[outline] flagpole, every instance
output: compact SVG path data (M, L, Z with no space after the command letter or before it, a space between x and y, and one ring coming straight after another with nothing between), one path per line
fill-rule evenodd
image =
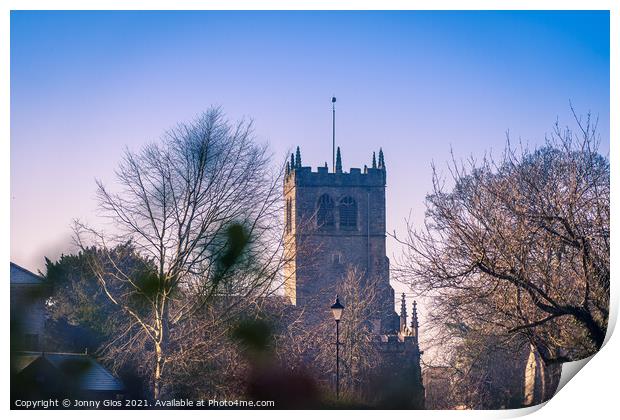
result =
M335 165L335 107L336 97L332 97L332 123L333 121L332 128L332 170L334 174L336 172Z

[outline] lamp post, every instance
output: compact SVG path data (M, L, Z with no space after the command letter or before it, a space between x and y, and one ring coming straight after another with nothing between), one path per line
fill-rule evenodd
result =
M340 303L338 295L336 295L336 299L334 304L331 307L332 312L336 323L336 398L339 399L339 338L339 324L343 311L346 308Z

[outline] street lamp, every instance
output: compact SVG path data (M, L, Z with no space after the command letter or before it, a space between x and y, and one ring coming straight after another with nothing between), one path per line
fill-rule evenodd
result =
M339 399L339 338L339 324L343 311L346 308L340 303L338 295L336 295L336 299L334 304L331 307L332 312L336 323L336 398Z

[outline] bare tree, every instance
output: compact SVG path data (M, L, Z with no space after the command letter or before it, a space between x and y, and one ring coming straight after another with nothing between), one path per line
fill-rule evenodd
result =
M532 344L546 364L578 359L591 355L603 344L608 318L609 292L609 161L598 153L599 139L595 123L589 115L583 121L576 117L577 132L556 125L544 146L531 151L527 147L513 148L509 140L501 161L497 163L487 156L480 162L471 159L466 165L453 160L450 170L453 187L449 189L434 169L433 191L427 198L426 220L422 230L409 226L407 238L399 238L405 246L405 256L398 265L396 273L429 299L432 309L429 323L436 342L448 353L474 334L517 343L525 341Z
M107 296L130 320L126 333L117 339L115 357L129 346L135 346L153 357L145 358L144 369L150 372L153 398L160 398L166 366L177 362L191 344L193 335L205 325L196 321L203 317L207 303L216 300L227 309L219 312L234 317L234 308L251 303L255 297L271 293L281 263L282 235L280 216L280 171L272 173L266 147L257 145L253 137L251 123L242 121L234 125L228 123L220 109L211 109L189 124L180 124L165 134L160 142L148 145L137 153L126 151L116 174L120 189L114 193L98 181L98 197L103 215L112 222L114 233L103 233L76 222L76 241L83 247L93 242L102 250L111 250L116 244L131 242L132 248L151 261L155 268L149 272L125 271L108 252L107 258L91 259L92 269Z
M368 320L377 317L377 288L375 279L367 278L354 267L349 267L340 280L329 288L318 293L316 300L310 300L301 308L290 307L286 310L287 314L275 337L278 356L284 365L293 367L297 366L309 371L327 393L333 392L336 370L335 347L335 326L333 316L324 298L327 295L338 295L346 307L340 325L340 379L341 391L350 401L367 403L368 390L371 386L368 381L372 372L379 364L379 349L376 342L376 337Z

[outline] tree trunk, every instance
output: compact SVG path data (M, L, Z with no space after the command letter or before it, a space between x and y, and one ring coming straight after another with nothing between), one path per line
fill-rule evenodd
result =
M155 400L161 398L162 390L162 380L164 365L168 351L169 337L169 304L166 294L162 298L163 309L161 314L159 340L155 344L155 356L156 360L153 378L153 396Z
M533 345L531 345L530 348L528 359L525 366L524 381L524 399L523 403L526 407L535 404L535 396L536 374L536 356L535 350Z
M154 371L153 382L153 399L156 400L160 398L161 392L161 378L163 369L163 365L164 357L161 345L158 343L155 344L156 362Z

